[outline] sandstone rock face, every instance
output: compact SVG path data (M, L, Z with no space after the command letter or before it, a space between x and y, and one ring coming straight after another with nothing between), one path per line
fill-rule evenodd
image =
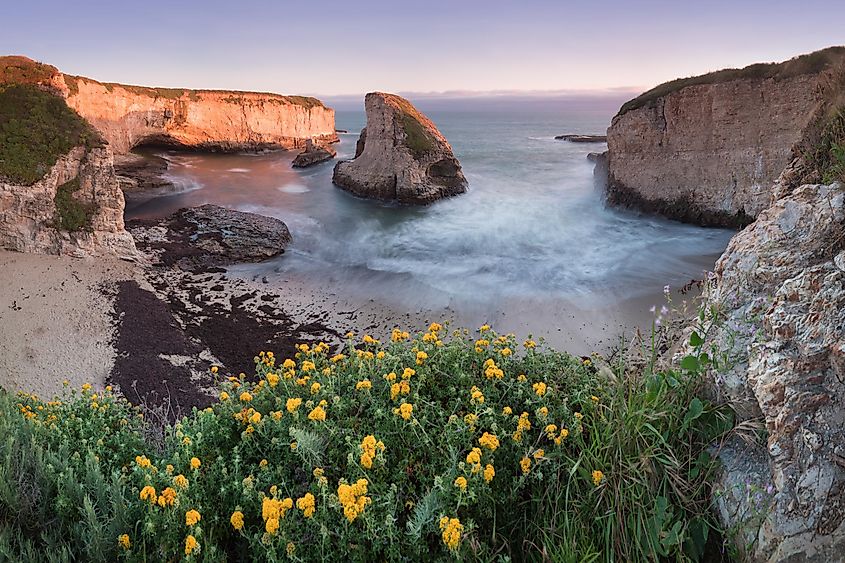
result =
M123 153L140 144L160 144L197 149L230 151L269 148L293 148L304 147L306 139L314 138L326 142L335 142L337 138L334 128L334 111L313 98L247 92L159 89L101 83L90 79L65 75L67 103L101 132L116 153Z
M189 271L204 271L238 263L263 261L283 253L291 238L288 228L281 220L252 213L242 212L208 204L199 207L182 209L162 220L131 221L129 227L137 242L139 248L154 261L167 266L174 265Z
M132 237L124 229L123 215L124 199L115 175L111 150L105 146L96 148L77 147L59 159L49 172L41 180L30 186L19 186L0 180L0 248L24 252L86 256L110 254L130 259L138 257ZM78 178L79 187L72 195L73 199L94 209L87 228L69 232L58 227L59 223L56 196L59 186Z
M57 68L20 56L0 57L0 82L34 84L47 88L63 96L68 105L95 127L109 143L114 154L122 154L141 144L157 144L196 149L227 151L305 147L306 138L323 142L334 142L338 140L334 127L334 111L315 98L250 92L153 88L99 82L88 78L63 74Z
M360 138L355 160L337 163L334 170L333 182L340 187L360 197L410 204L427 204L446 197L466 192L467 182L449 144L433 123L404 98L391 94L376 92L367 94L365 101L367 125Z
M306 142L305 150L296 156L292 163L292 167L299 168L306 167L330 160L335 157L337 153L335 149L327 145L318 145L309 139Z
M628 103L613 120L608 132L609 162L608 198L611 203L635 207L702 225L745 226L771 203L771 186L796 154L796 147L823 112L827 101L841 92L843 82L831 77L842 72L845 50L833 48L778 65L757 65L744 69L688 79L673 87L671 82ZM812 57L828 57L826 64L814 64Z
M736 441L720 453L724 470L716 495L720 516L727 527L737 531L748 561L842 561L845 556L845 186L835 185L803 185L761 213L754 223L734 237L716 267L716 302L721 303L727 320L716 330L721 347L734 360L729 372L717 376L717 386L731 401L741 418L762 417L769 438L764 450Z

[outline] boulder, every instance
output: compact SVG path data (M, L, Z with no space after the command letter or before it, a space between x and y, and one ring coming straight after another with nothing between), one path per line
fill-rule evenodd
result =
M207 204L197 207L181 209L163 220L132 220L127 225L134 238L139 249L160 265L175 266L187 271L213 271L221 267L238 263L257 262L282 254L291 240L291 235L285 223L278 219L251 213L232 210L214 205Z
M361 136L354 160L338 163L334 168L333 183L359 197L409 204L428 204L443 198L464 193L467 188L467 182L449 144L433 123L407 100L392 94L376 92L367 94L365 101L367 124Z
M335 157L337 153L335 149L329 146L316 144L310 139L306 141L305 150L296 156L291 165L296 168L308 167L331 159Z

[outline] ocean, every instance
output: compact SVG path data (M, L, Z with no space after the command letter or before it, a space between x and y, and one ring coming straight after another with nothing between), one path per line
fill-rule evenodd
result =
M651 305L661 306L664 286L677 287L706 275L734 232L702 228L606 206L586 153L606 150L605 144L577 144L553 139L563 133L604 133L613 115L612 105L552 101L498 100L481 103L439 101L418 104L450 142L468 180L469 193L425 207L404 208L358 199L331 185L333 162L302 170L291 169L294 152L222 155L155 151L170 161L169 175L177 190L165 196L127 200L126 218L162 217L181 207L212 203L280 218L288 224L294 239L286 254L265 263L234 268L233 274L264 279L281 287L287 279L310 280L337 294L365 303L371 300L400 311L423 311L464 324L495 322L500 329L538 336L580 351L603 347L621 328L648 327ZM365 118L362 108L337 110L337 128L350 131L339 135L338 160L351 158Z

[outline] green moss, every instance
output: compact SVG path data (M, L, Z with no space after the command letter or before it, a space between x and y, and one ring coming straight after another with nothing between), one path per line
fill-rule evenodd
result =
M31 85L14 85L0 89L0 176L16 184L30 185L41 179L52 167L60 156L81 145L89 147L100 146L103 141L99 134L81 117L66 105L62 98Z
M56 228L69 232L86 231L91 231L91 220L98 209L96 204L81 202L72 195L81 188L78 176L72 180L58 187L54 201L56 206Z
M420 157L436 149L436 144L429 134L427 130L415 117L410 114L401 112L400 122L405 133L407 146L415 156Z
M324 107L323 103L319 99L311 97L303 96L284 96L285 99L292 104L302 106L309 110L316 107Z
M742 79L749 80L758 80L769 79L782 80L806 74L818 73L839 62L845 60L845 47L837 46L800 56L781 63L758 63L739 69L726 69L698 76L678 79L662 84L625 103L621 108L618 115L622 115L629 111L642 107L672 93L690 86L716 84Z

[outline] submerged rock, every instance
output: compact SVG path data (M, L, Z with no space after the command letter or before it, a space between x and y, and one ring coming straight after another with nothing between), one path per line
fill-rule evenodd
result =
M467 182L449 144L433 123L407 100L392 94L375 92L367 94L365 101L367 125L359 140L354 160L338 163L334 168L333 182L338 186L360 197L410 204L427 204L443 198L465 193Z
M203 206L182 209L162 220L138 220L127 223L129 230L135 238L138 248L162 265L171 266L175 265L187 271L206 271L238 263L262 261L284 253L285 247L291 242L291 235L285 223L277 219L252 213L242 212L208 204Z
M330 160L335 157L337 153L335 149L326 145L320 145L315 143L310 139L306 141L305 150L296 156L292 163L292 166L298 168L306 167Z
M602 143L607 141L607 135L593 135L571 134L562 135L554 136L555 140L562 140L577 143Z

